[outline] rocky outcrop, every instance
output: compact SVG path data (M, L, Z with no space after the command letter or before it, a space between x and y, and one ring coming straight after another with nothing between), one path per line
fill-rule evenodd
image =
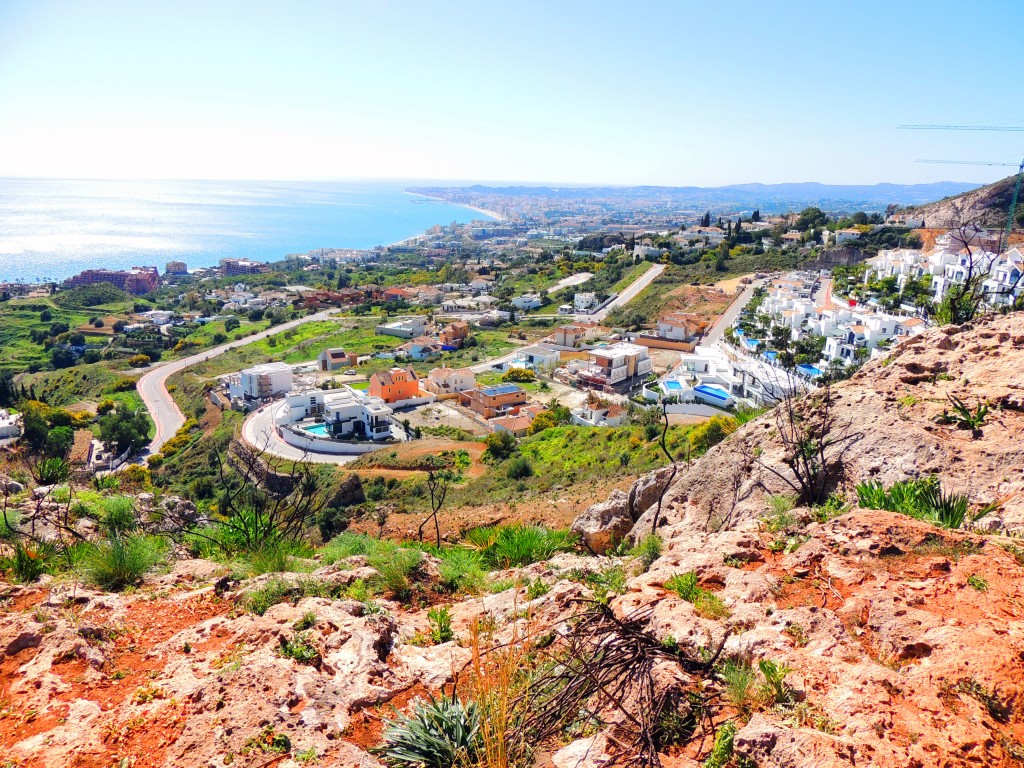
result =
M616 489L612 491L608 499L590 506L573 523L571 529L588 549L597 554L604 554L627 537L637 520L657 502L676 472L671 466L643 475L627 492Z

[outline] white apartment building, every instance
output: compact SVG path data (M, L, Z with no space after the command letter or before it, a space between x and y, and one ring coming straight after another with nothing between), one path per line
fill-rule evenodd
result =
M999 257L992 267L990 278L984 281L983 286L987 300L994 306L1002 306L1012 304L1024 293L1024 255L1018 248L1014 248Z

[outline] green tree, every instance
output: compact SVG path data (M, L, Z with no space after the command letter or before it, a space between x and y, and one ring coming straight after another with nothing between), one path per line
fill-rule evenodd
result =
M44 449L46 454L51 457L66 459L69 455L74 442L74 432L72 428L68 426L60 426L49 430L44 443Z
M73 351L69 348L65 346L55 346L50 351L50 361L54 369L60 369L70 367L75 365L77 359Z
M100 438L108 448L118 455L133 446L137 449L147 444L150 424L149 419L144 409L134 409L128 404L120 401L114 411L108 413L99 419Z
M516 440L512 433L505 431L497 431L490 434L485 438L486 452L490 457L498 461L508 458L516 450Z

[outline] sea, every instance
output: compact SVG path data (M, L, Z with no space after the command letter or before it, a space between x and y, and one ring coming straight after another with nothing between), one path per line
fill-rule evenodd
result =
M69 180L0 178L0 282L33 282L62 280L88 268L124 269L133 266L157 266L162 272L167 261L185 261L191 269L217 265L221 258L230 257L269 262L323 248L365 249L395 243L414 236L435 225L492 218L482 212L404 192L399 182L128 181L112 180Z

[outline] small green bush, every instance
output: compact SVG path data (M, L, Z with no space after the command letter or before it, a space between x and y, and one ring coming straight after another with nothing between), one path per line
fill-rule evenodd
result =
M506 469L506 473L509 479L516 480L524 479L533 475L533 467L529 460L523 456L514 456L507 462Z
M271 579L262 586L246 595L242 602L243 608L247 611L261 616L272 606L280 603L299 599L303 597L329 597L333 596L328 585L315 579L308 579L295 582L286 581L282 579Z
M282 656L293 659L301 664L308 665L318 665L321 660L320 653L310 641L308 632L299 631L290 638L281 637L279 651Z
M653 533L647 535L629 551L630 555L637 558L646 572L657 559L661 556L663 543L659 535Z
M763 695L775 704L782 704L792 701L792 691L784 680L793 670L785 665L780 665L771 660L761 659L758 665L764 679L761 687Z

